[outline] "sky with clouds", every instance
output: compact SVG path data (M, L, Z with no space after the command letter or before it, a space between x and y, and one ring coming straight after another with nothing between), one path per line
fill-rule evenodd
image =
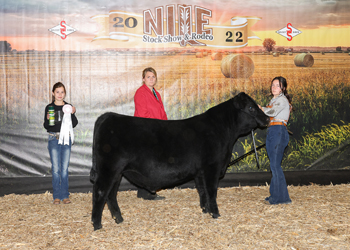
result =
M350 31L350 0L225 0L203 0L183 1L175 0L171 1L149 0L140 1L132 0L62 0L0 0L0 40L11 40L14 45L13 38L26 37L28 41L38 37L50 38L54 35L47 30L57 25L63 20L69 25L79 30L73 35L80 38L79 42L90 42L99 30L99 25L90 17L100 14L107 14L112 10L120 10L142 14L143 10L149 9L153 12L155 7L171 4L184 4L203 7L212 10L211 24L220 24L229 22L233 16L257 16L263 18L251 28L258 36L266 36L266 32L275 32L290 23L299 30L308 31L312 34L338 31L330 35L340 37L341 44L349 40L349 35L343 34ZM350 47L350 43L341 45ZM329 42L323 46L331 46Z

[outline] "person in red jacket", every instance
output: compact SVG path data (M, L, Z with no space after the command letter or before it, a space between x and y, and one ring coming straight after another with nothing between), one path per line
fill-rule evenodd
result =
M154 88L157 82L157 73L153 68L149 67L149 68L144 69L142 75L143 79L143 83L141 87L137 90L134 97L135 107L135 111L134 116L138 117L158 119L167 120L167 116L162 102L161 95Z
M134 116L137 117L157 119L163 120L167 120L167 116L162 102L161 95L156 91L154 87L157 82L157 73L152 67L148 67L143 70L142 75L143 83L141 87L136 91L134 98L135 107L135 111ZM165 198L165 197L150 193L148 190L138 187L137 197L142 198L148 200L161 200Z

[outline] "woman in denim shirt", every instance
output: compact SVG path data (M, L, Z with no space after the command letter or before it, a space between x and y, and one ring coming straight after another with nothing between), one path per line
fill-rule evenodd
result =
M289 140L289 136L287 128L287 123L289 119L291 108L292 110L291 99L287 92L287 82L285 78L280 76L273 79L271 83L271 93L273 97L268 106L264 107L259 107L263 110L265 114L269 116L271 120L267 131L266 146L267 153L270 161L270 168L272 173L272 177L270 185L270 196L265 199L266 204L287 204L291 203L284 174L281 165L282 160L285 149L287 147Z

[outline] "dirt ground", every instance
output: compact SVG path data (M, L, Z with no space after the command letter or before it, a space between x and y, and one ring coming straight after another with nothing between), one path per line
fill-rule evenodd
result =
M0 198L0 249L350 249L350 203L349 198L350 184L323 186L314 185L304 186L288 186L293 203L288 205L265 205L262 200L268 195L268 186L221 188L218 192L218 204L221 217L213 220L210 215L201 213L197 191L193 189L175 189L163 190L157 193L167 198L161 201L147 201L136 198L136 191L124 191L118 193L118 200L125 222L116 225L106 206L102 216L102 230L94 231L91 223L92 193L71 193L72 205L53 205L51 193L28 195L7 195Z

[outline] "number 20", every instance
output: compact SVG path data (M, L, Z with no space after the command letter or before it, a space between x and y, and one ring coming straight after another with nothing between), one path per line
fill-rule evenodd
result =
M227 37L226 42L233 42L232 36L233 36L232 32L231 31L227 31L226 34ZM243 35L242 32L238 31L235 35L237 36L237 38L235 42L243 42L243 39L241 39Z
M124 19L121 17L115 17L114 16L113 21L118 22L114 24L113 27L122 28L124 27L124 23L125 23L125 26L129 28L135 28L137 25L137 20L133 17L129 17L125 19L125 21L123 24ZM133 24L132 27L130 24L130 20L132 20Z

